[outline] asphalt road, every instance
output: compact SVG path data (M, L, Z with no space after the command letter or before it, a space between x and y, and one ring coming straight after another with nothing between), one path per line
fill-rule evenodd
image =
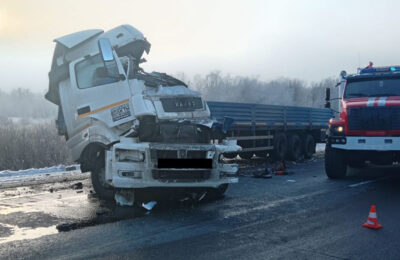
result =
M83 192L59 184L50 192L52 185L5 190L0 193L0 258L5 259L27 258L32 259L175 259L400 259L400 168L369 167L365 170L350 170L350 176L345 180L332 181L325 177L322 158L315 161L290 166L293 175L275 176L270 179L260 179L249 177L257 169L251 167L243 169L239 184L231 185L225 197L218 201L195 203L185 202L173 203L161 202L149 213L139 208L120 208L100 202L90 194L90 184L83 182ZM371 230L360 226L366 221L371 204L377 205L378 220L384 227L379 230ZM66 230L74 229L68 232L57 232L56 225Z

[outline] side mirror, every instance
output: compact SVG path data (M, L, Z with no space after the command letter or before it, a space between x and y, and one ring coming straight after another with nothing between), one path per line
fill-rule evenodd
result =
M326 88L325 99L326 103L325 104L325 108L329 108L331 107L330 100L330 88Z
M113 55L113 49L110 40L107 38L100 38L98 41L98 45L100 53L101 56L106 70L109 77L113 77L119 81L121 80L125 80L125 76L124 75L120 75L116 61Z
M98 40L98 44L102 59L105 63L114 61L114 59L111 42L106 38L102 38Z

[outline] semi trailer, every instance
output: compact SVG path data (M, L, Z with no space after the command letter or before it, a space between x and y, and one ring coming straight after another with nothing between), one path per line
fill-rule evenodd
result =
M248 159L254 156L264 157L268 156L271 160L297 160L303 157L310 158L315 152L315 148L317 143L325 142L325 138L329 120L332 116L332 110L325 108L318 108L287 106L226 102L208 102L212 117L221 122L228 118L232 119L234 123L228 128L227 135L227 140L237 140L238 145L242 147L240 153L234 151L223 154L228 158L235 158L238 154L243 158Z
M49 89L45 97L58 106L58 116L56 123L60 135L65 136L67 144L71 150L73 159L81 164L81 170L90 172L93 187L98 196L105 199L115 198L118 203L132 205L138 193L158 189L167 189L172 192L187 190L204 190L211 194L219 196L225 192L229 184L239 181L236 175L239 166L222 160L222 153L237 152L241 149L234 140L224 138L224 133L228 126L228 121L221 123L211 119L208 105L198 92L189 89L185 83L164 73L156 72L146 73L140 66L145 60L142 55L150 51L150 44L140 31L129 25L122 25L106 32L97 29L78 32L55 39L56 44L49 76Z
M380 165L391 165L400 162L400 66L374 67L371 62L370 65L363 69L358 69L357 73L348 75L345 71L341 72L338 87L339 96L338 100L339 104L339 110L337 116L329 120L329 126L328 135L325 153L325 169L326 173L329 178L345 178L348 166L354 168L363 168L367 162ZM326 107L330 107L330 91L327 90L326 101Z

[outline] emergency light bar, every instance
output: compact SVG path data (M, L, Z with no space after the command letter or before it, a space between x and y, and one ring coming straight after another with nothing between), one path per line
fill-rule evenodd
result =
M399 71L400 73L400 66L392 66L388 67L372 67L361 69L359 72L359 74L376 73L394 72Z

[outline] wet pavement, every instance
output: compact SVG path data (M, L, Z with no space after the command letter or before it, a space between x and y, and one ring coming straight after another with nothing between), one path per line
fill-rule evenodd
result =
M253 173L264 169L264 162L255 160L249 164L241 160L240 184L231 185L224 199L212 201L203 200L199 202L191 199L159 201L151 211L138 207L119 207L111 203L101 201L93 194L89 179L26 186L0 190L0 258L69 259L97 258L146 259L152 258L191 259L328 259L336 258L343 259L400 259L400 225L397 221L400 217L400 172L399 168L369 167L364 171L350 169L349 179L333 181L327 179L324 173L322 158L306 162L289 165L289 175L275 176L269 179L254 178ZM371 203L377 205L378 217L384 228L377 232L360 227L366 220Z

